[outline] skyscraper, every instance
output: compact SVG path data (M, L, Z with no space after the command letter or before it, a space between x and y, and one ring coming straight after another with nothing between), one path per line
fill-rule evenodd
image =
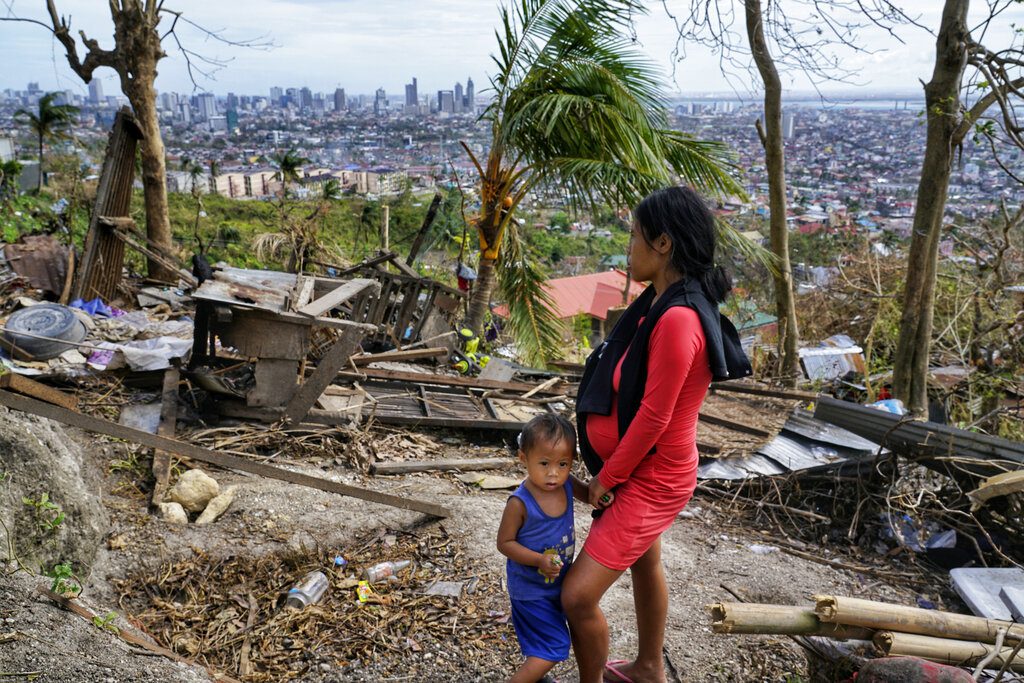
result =
M417 79L414 76L411 83L405 85L405 103L406 107L414 107L418 105Z
M210 93L204 93L199 95L198 100L198 108L203 120L209 121L212 117L217 115L217 109L215 96Z
M340 112L346 110L347 106L345 91L343 88L336 88L334 95L334 110Z
M313 100L312 94L311 90L307 87L303 87L300 91L300 98L301 96L300 107L303 109L308 109L312 108Z
M795 120L795 115L791 112L783 112L782 129L783 138L787 140L792 138L794 134Z
M453 92L449 90L445 91L438 91L438 112L443 113L454 113L454 103Z
M475 90L473 82L471 78L467 78L467 82L465 96L465 110L471 114L475 114Z
M284 93L283 88L274 86L270 88L270 102L272 106L277 107L282 105L282 100Z
M454 89L454 113L461 113L464 109L464 95L462 83L456 82Z
M386 113L387 107L387 102L385 89L382 87L376 90L373 108L376 115L380 115Z
M89 96L89 101L94 104L98 104L104 102L104 98L102 85L102 81L94 76L92 80L90 81L88 86Z

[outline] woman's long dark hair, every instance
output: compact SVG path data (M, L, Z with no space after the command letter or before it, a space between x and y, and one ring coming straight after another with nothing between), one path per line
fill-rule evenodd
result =
M717 238L714 217L703 198L690 187L674 186L655 191L642 200L633 212L646 242L651 245L661 234L667 234L672 243L671 263L680 274L695 278L701 285L704 293L713 303L722 303L732 287L731 279L724 269L714 263Z

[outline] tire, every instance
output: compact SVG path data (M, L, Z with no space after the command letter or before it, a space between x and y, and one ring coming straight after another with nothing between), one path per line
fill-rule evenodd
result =
M9 318L4 329L4 338L9 346L14 346L16 350L37 360L47 360L58 356L65 351L74 347L74 343L62 342L81 342L85 337L87 332L84 325L70 308L57 304L40 304L15 311ZM17 334L23 332L50 338L46 339Z

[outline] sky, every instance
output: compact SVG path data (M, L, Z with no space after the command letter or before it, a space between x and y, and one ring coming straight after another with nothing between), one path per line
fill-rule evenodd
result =
M471 76L480 94L494 69L490 56L497 46L494 31L499 22L499 0L249 0L229 2L202 0L165 0L165 7L183 12L184 16L235 41L254 40L274 43L270 50L226 46L185 25L178 33L187 48L201 54L230 61L209 80L199 77L199 92L267 95L271 86L311 88L315 92L330 92L342 86L348 94L369 94L383 86L391 98L404 98L404 84L417 76L420 95L451 88ZM938 28L942 2L938 0L895 0L926 29L908 26L899 31L902 43L875 27L862 32L857 39L869 52L838 51L843 68L857 73L851 83L827 83L820 90L854 95L883 92L921 94L920 82L929 80L934 60L934 31ZM718 57L702 46L688 45L681 59L673 56L678 31L664 8L678 12L691 0L651 0L649 14L636 20L637 47L663 71L665 93L736 93L745 98L756 94L743 70L733 69L730 79L723 76ZM66 89L85 94L87 89L71 71L60 46L42 26L0 20L0 89L25 89L28 81L37 81L44 90ZM59 13L72 16L72 33L83 30L107 49L113 46L112 27L107 3L100 0L55 0ZM194 92L181 54L170 39L164 42L169 56L159 63L158 91ZM1004 13L989 29L986 44L1007 43L1014 24L1024 25L1024 4ZM0 16L16 16L47 20L43 0L0 0ZM796 73L783 73L784 87L791 91L810 91L811 85ZM98 69L106 95L118 92L118 80L110 69ZM979 22L984 3L974 0L971 20ZM797 5L800 0L780 0L783 5ZM743 29L741 12L734 28ZM719 6L729 5L731 0L719 0Z

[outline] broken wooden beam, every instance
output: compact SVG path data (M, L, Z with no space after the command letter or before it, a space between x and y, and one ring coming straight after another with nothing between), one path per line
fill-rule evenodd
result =
M362 380L367 378L429 384L444 386L451 386L484 389L492 389L516 392L526 392L532 390L537 385L521 382L509 382L451 375L444 375L433 373L420 373L381 369L364 368L357 372L341 371L338 376L343 379ZM558 395L566 393L571 396L575 394L575 386L563 382L537 392L538 395Z
M795 390L769 389L750 385L738 382L713 382L710 386L711 391L720 391L794 400L811 401L817 400L820 394Z
M180 379L180 370L173 366L166 369L164 374L161 395L161 407L160 418L157 430L157 434L162 437L173 438L175 434L178 402L178 386ZM150 506L154 509L161 503L168 488L171 471L171 454L161 449L155 449L153 454L152 471L155 483L151 496Z
M300 423L335 377L338 371L348 360L352 352L358 347L363 335L358 330L348 329L341 336L328 350L320 360L311 376L307 378L288 403L285 412L285 417L289 423Z
M770 432L738 422L700 412L699 417L699 421L708 424L720 426L742 433L764 438L768 438L772 436Z
M321 316L341 304L368 290L380 291L380 284L374 280L366 279L354 279L342 284L326 294L312 301L298 309L299 314L315 317Z
M71 410L78 410L78 400L77 396L69 394L31 379L12 372L6 372L0 376L0 389L4 389L41 400Z
M505 468L513 461L509 458L476 458L474 459L448 459L388 462L375 462L370 467L371 473L379 475L387 475L431 471L469 471Z
M282 469L236 456L222 453L128 427L103 419L82 414L5 391L0 391L0 404L12 409L47 418L88 431L126 440L227 469L231 469L385 505L444 518L450 516L450 511L443 506L402 496L397 496L361 488Z
M448 355L449 351L446 347L432 347L423 349L389 351L370 355L352 356L352 362L357 366L366 365L373 362L396 361L404 361L431 358L435 358Z

